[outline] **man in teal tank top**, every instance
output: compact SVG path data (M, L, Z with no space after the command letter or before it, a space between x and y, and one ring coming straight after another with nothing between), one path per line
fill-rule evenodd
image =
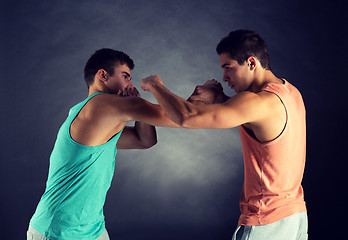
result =
M54 148L51 154L49 172L45 191L30 222L27 239L74 240L80 240L109 239L105 226L103 208L107 192L110 186L114 171L115 160L117 149L144 149L152 147L157 141L155 128L151 125L171 127L178 127L165 114L158 105L153 104L141 98L138 91L132 84L130 71L134 66L133 60L125 53L110 49L100 49L91 56L84 69L84 76L89 90L88 97L83 101L72 107L67 118L59 130ZM136 121L133 127L125 126L130 121Z

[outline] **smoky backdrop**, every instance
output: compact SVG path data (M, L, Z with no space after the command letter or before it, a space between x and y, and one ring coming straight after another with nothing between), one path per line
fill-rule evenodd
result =
M307 163L303 183L309 218L309 234L311 239L334 238L339 232L333 232L337 218L343 214L344 174L347 164L342 154L347 143L343 124L347 116L343 102L346 102L344 66L347 61L342 53L347 53L343 9L339 2L222 0L208 1L117 0L34 1L1 1L0 88L1 112L0 116L1 132L0 147L1 221L0 226L2 239L25 239L28 223L45 188L48 171L50 153L53 147L58 129L65 119L70 108L88 95L83 78L83 68L88 58L95 50L106 47L124 51L135 61L135 67L132 73L134 85L140 90L140 79L157 73L169 89L178 95L186 98L191 94L195 86L213 78L221 82L222 74L215 48L219 41L231 31L242 28L254 30L262 36L269 46L272 70L279 77L285 78L301 91L307 110ZM238 203L243 182L243 159L238 129L214 130L196 130L157 128L158 144L147 150L119 150L116 159L115 175L107 197L105 208L106 224L111 239L125 240L158 239L176 240L197 239L231 239L239 217ZM143 98L157 103L150 93L140 91ZM225 92L229 95L235 94L223 83Z

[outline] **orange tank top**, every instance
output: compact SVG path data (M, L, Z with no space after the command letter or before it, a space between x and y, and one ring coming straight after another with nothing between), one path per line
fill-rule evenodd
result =
M240 201L241 215L239 221L239 225L262 225L272 223L298 212L306 212L306 207L301 183L304 171L306 150L306 134L305 109L302 97L299 91L284 79L284 84L277 84L271 83L264 86L260 91L267 91L276 94L284 105L287 114L285 127L280 135L275 139L265 143L261 143L247 133L244 127L240 125L240 133L243 150L244 160L244 183Z

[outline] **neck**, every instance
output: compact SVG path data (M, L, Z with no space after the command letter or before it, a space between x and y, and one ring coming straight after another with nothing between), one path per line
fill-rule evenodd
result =
M90 86L89 88L88 95L89 96L95 93L100 92L105 92L105 93L107 92L102 89L98 88L94 86Z
M259 71L256 75L255 73L255 78L253 82L250 87L250 91L255 92L256 92L260 91L265 84L270 83L276 83L280 84L284 82L278 78L269 70L264 70L260 72Z
M110 93L107 87L103 85L99 84L95 84L95 83L89 86L88 96L90 96L90 95L98 92L109 93Z

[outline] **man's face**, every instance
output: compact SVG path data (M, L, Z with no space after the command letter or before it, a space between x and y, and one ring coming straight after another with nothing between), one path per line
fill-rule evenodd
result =
M108 75L108 79L106 84L109 90L109 93L117 94L119 90L123 90L126 88L134 88L134 86L131 80L131 73L129 67L125 64L123 65L116 65L114 68L114 72L112 76Z
M223 81L228 83L228 84L236 93L248 90L250 88L252 77L250 70L246 62L242 65L238 65L240 64L235 60L231 59L227 53L222 53L220 56L220 65L224 72L223 73Z

